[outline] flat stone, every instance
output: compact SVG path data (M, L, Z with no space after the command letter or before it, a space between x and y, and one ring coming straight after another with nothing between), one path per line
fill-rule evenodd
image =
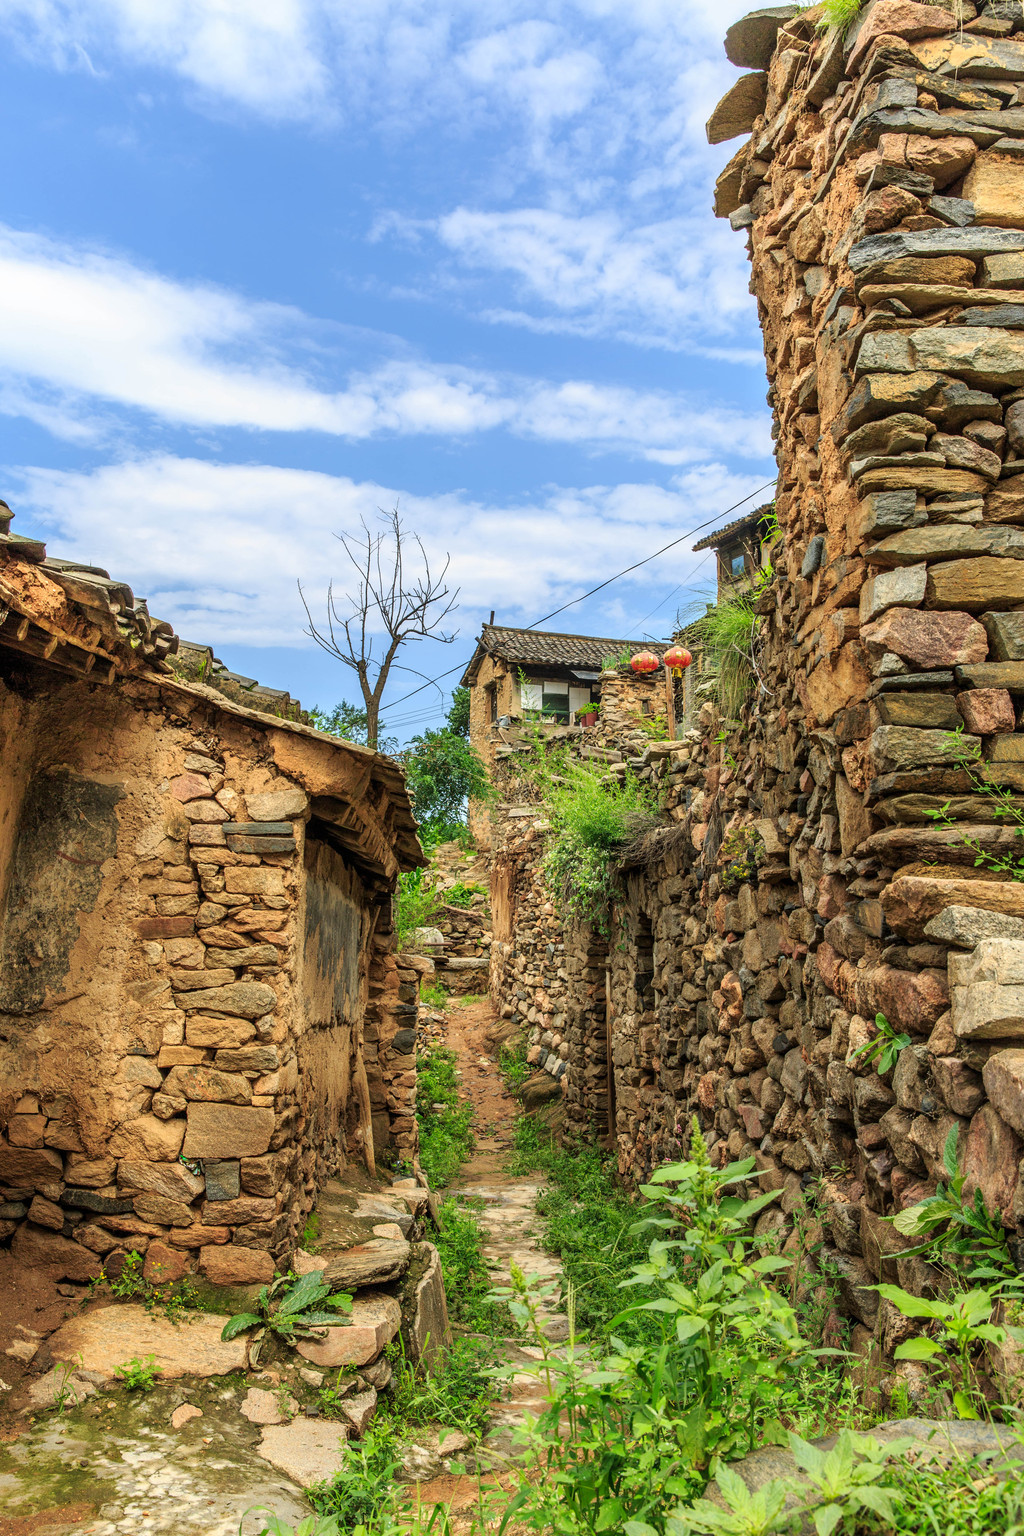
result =
M251 821L261 823L288 822L305 816L309 803L307 794L296 786L281 790L256 794L248 793L245 797L246 808Z
M782 24L798 13L799 6L790 4L756 9L746 14L728 28L725 38L725 53L730 62L741 68L765 71L771 62L775 49L778 30Z
M1016 80L1024 79L1024 39L987 37L957 31L953 36L928 38L916 43L913 51L926 69L959 76L966 75L974 79ZM996 117L1004 114L991 114Z
M97 1391L97 1383L76 1369L68 1373L65 1365L58 1365L28 1384L28 1402L31 1410L44 1411L54 1407L60 1401L66 1406L78 1406Z
M867 555L873 565L892 567L959 558L990 556L1024 561L1024 530L1007 526L985 526L929 525L895 533L874 545Z
M961 609L977 612L988 609L995 604L1024 604L1024 563L1015 558L977 557L969 560L950 560L928 567L926 600L929 607Z
M714 145L752 131L755 120L764 113L767 90L767 74L761 70L741 76L719 101L706 125L707 142Z
M942 763L957 763L965 753L976 749L981 744L977 736L965 736L954 740L946 730L926 730L900 726L880 725L872 734L870 741L870 758L877 771L882 772Z
M276 994L270 986L255 982L237 982L210 989L200 989L177 997L177 1006L184 1011L208 1011L255 1019L272 1012L277 1002Z
M923 924L936 917L949 906L977 906L986 910L1024 919L1024 885L1018 882L970 878L965 871L958 870L939 877L921 874L896 876L883 891L880 898L888 920L897 931L923 931Z
M291 853L296 851L297 843L293 837L272 837L236 836L230 835L226 840L229 849L235 852L261 855L266 854Z
M1024 662L1018 661L997 662L993 661L959 666L955 670L955 678L960 687L977 688L1000 688L1007 689L1011 692L1024 692Z
M907 257L944 257L959 256L974 261L993 256L1024 252L1024 232L977 227L963 228L946 228L921 231L893 231L868 237L852 246L847 263L855 274L879 263ZM940 120L947 134L955 131L960 126L944 115Z
M269 1426L264 1429L256 1454L276 1467L295 1483L305 1488L331 1478L344 1466L344 1445L350 1434L350 1427L340 1421L299 1417L286 1424Z
M223 1342L220 1335L228 1317L206 1313L189 1313L185 1320L174 1323L157 1311L150 1312L142 1305L131 1303L103 1307L63 1324L47 1341L54 1360L75 1362L79 1369L98 1374L105 1381L113 1380L115 1369L126 1360L153 1355L156 1372L166 1378L223 1375L245 1367L246 1349L244 1338Z
M212 1103L190 1102L187 1109L187 1127L181 1153L188 1159L229 1159L258 1156L267 1152L274 1129L274 1112L271 1108L225 1105Z
M874 332L865 337L858 352L857 369L860 373L879 371L910 373L918 371L939 371L955 374L970 384L981 384L989 387L1016 387L1024 383L1024 337L1018 331L961 324L945 326L923 326L911 332Z
M955 701L947 694L922 691L918 692L894 692L879 695L876 704L879 719L886 724L929 729L956 730L962 723Z
M1019 329L1024 327L1024 303L1005 303L982 308L977 308L966 311L959 317L959 323L965 325L1003 327L1009 329Z
M202 1049L213 1048L217 1049L238 1047L248 1042L255 1034L255 1025L247 1020L222 1018L193 1017L187 1020L185 1028L186 1040L190 1046Z
M847 143L848 152L859 152L876 147L883 135L899 135L946 140L953 134L968 139L980 147L992 147L1002 136L1000 128L977 121L982 114L973 109L969 114L948 114L919 107L889 107L874 109L858 118L855 128ZM908 161L914 169L930 172L932 167L927 157L908 154Z
M1024 917L1014 917L975 906L950 905L924 926L925 937L936 941L970 949L984 939L1003 939L1024 942Z
M354 1299L349 1324L326 1328L323 1340L302 1340L296 1345L299 1354L314 1365L329 1367L348 1365L361 1366L375 1359L398 1332L401 1322L401 1309L396 1299L384 1293L370 1290L359 1293Z
M335 1290L347 1290L369 1285L382 1284L398 1279L408 1268L411 1257L411 1245L404 1239L397 1241L375 1238L332 1257L324 1272L324 1280Z
M1004 734L993 739L990 744L989 755L989 761L995 763L1024 763L1024 734Z
M315 1255L299 1249L292 1255L291 1266L294 1273L300 1277L308 1273L321 1271L326 1268L328 1261L326 1257L321 1255Z
M263 1426L275 1425L287 1422L297 1413L299 1406L295 1399L286 1396L284 1408L277 1393L257 1387L250 1387L239 1408L240 1413L251 1423Z
M173 1429L179 1430L194 1419L203 1417L203 1410L196 1405L191 1403L182 1403L172 1413L169 1421Z
M221 830L225 837L243 836L264 838L269 837L282 837L293 838L294 828L291 821L271 822L259 822L255 821L237 822L228 821L223 824Z

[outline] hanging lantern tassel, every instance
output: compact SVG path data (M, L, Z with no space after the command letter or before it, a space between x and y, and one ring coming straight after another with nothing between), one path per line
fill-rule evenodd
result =
M666 708L668 735L669 740L676 740L676 729L674 701L674 681L683 678L685 669L692 663L691 653L681 646L673 645L666 652L663 658L663 664L665 668L666 690Z

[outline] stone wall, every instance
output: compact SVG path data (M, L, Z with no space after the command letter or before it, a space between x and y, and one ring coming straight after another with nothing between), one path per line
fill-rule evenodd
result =
M3 760L0 848L0 1230L23 1264L44 1263L82 1280L112 1251L134 1247L161 1278L193 1264L213 1282L266 1279L290 1251L324 1180L353 1158L374 1169L375 1150L415 1155L411 1043L400 1036L403 1009L415 1021L416 971L398 964L392 951L391 894L398 869L416 857L412 818L397 769L373 754L231 703L215 691L147 671L98 683L5 651L0 642L0 751Z
M560 1001L569 1121L592 1135L614 1130L622 1172L633 1181L681 1149L696 1112L718 1161L753 1154L765 1186L784 1190L761 1227L787 1226L810 1179L817 1179L829 1254L842 1273L847 1309L890 1345L893 1319L868 1286L901 1239L881 1219L935 1189L948 1130L957 1126L962 1166L1019 1245L1024 1238L1024 1009L1024 885L980 854L1017 860L1015 824L1002 818L987 787L1024 791L1024 328L1023 33L1005 5L958 24L945 8L875 0L846 38L816 31L816 12L764 12L730 29L730 58L755 69L714 113L711 138L752 132L719 181L717 206L747 238L765 346L780 474L772 578L759 597L750 697L737 722L704 705L682 742L646 764L667 787L665 824L628 851L606 960L589 934L565 930L567 993ZM535 878L542 827L506 847L495 876L527 897L525 932L534 934L544 895ZM911 1040L882 1076L858 1049L874 1037L877 1012ZM921 1260L901 1259L884 1270L915 1290L931 1283Z

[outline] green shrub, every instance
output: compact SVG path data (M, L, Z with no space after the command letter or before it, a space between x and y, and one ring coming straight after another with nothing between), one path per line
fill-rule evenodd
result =
M549 771L543 776L545 803L555 831L544 865L548 880L563 915L570 914L593 925L603 934L608 932L608 910L617 892L614 868L617 851L655 821L660 804L657 792L627 774L621 782L588 765L564 759L555 763L560 772Z
M437 917L438 902L436 894L427 883L429 871L423 868L418 868L399 875L393 901L393 909L397 949L401 953L411 941L414 931L419 928L431 926Z

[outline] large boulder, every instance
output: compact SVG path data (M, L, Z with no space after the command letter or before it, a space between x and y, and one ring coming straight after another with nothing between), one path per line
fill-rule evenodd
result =
M65 1323L48 1339L48 1348L55 1361L74 1361L80 1370L93 1373L108 1381L113 1380L115 1369L131 1358L145 1359L152 1354L154 1368L159 1375L169 1378L224 1375L245 1368L246 1343L243 1337L225 1343L220 1336L228 1317L205 1313L193 1313L183 1322L172 1321L159 1312L134 1304L106 1306Z

